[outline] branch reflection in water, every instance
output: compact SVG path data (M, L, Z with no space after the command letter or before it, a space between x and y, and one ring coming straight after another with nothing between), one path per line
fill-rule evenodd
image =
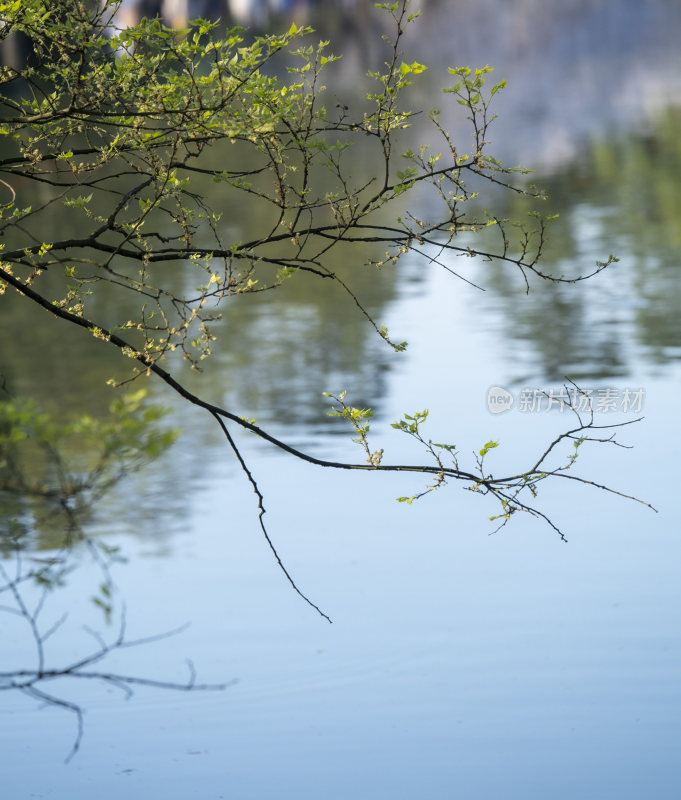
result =
M79 750L84 731L84 705L68 698L67 692L45 687L56 682L94 680L120 690L127 700L138 686L184 691L225 689L228 684L197 683L194 664L187 659L188 677L182 682L145 677L108 668L111 654L151 644L178 634L188 626L133 639L128 637L126 608L113 579L113 567L124 562L119 549L86 532L105 494L151 459L161 454L175 439L179 431L159 429L156 423L164 411L156 406L143 405L144 391L113 401L105 418L80 417L76 422L57 422L31 402L14 399L3 382L4 397L0 401L0 550L5 560L0 560L0 611L9 630L6 642L17 636L28 648L32 662L0 671L0 691L18 691L46 705L67 710L76 716L77 728L66 762ZM49 640L63 632L73 610L83 616L88 607L102 613L108 635L84 623L85 643L78 643L76 655L62 664L53 663ZM95 586L95 594L65 612L60 609L59 592L79 566L84 566ZM11 658L25 659L22 646Z

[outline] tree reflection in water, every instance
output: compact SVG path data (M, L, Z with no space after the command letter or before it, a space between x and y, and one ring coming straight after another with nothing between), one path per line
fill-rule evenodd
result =
M73 713L78 725L66 762L77 753L84 733L84 706L67 698L61 691L46 688L56 682L94 680L120 690L128 699L136 686L185 691L224 689L228 684L197 684L195 666L187 660L188 676L185 682L149 678L108 669L107 658L115 652L151 644L181 632L186 626L140 638L129 638L126 631L126 608L113 579L112 568L124 560L118 550L87 531L101 498L128 475L165 450L177 437L177 430L161 430L156 424L163 412L158 407L142 405L143 391L113 402L106 418L81 417L75 422L58 422L29 402L13 399L6 388L0 405L0 551L5 560L0 560L0 613L15 620L10 632L28 644L29 662L0 673L0 690L20 692L40 702ZM108 629L116 631L107 635L84 624L85 641L67 663L56 664L52 659L49 642L64 628L70 611L60 613L59 591L83 562L97 588L90 603L101 612Z

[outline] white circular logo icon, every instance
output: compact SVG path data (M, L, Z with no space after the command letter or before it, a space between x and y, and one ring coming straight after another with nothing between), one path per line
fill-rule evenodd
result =
M514 401L513 395L507 390L498 386L493 386L488 390L487 397L487 402L488 410L494 414L499 414L504 412L510 410L513 405Z

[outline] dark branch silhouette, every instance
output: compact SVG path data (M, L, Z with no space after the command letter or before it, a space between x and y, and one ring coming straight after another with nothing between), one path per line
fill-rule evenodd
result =
M534 213L526 225L480 210L479 190L491 187L540 198L541 194L515 180L527 171L506 168L487 153L491 98L506 84L486 85L492 68L450 68L443 97L465 110L469 144L454 140L435 109L426 115L410 106L410 89L427 66L405 60L401 50L404 33L417 17L408 1L381 5L393 30L381 69L369 72L367 89L356 113L343 101L332 111L324 105L323 75L337 60L323 43L308 45L310 31L293 25L285 35L256 36L248 45L240 29L219 33L214 23L198 20L192 30L177 32L147 18L125 31L116 27L117 0L98 3L56 1L54 16L43 14L43 0L28 0L9 11L2 35L20 32L32 39L34 59L22 68L6 67L0 82L0 111L12 150L0 162L0 180L10 195L0 216L6 246L0 254L0 290L9 287L58 318L117 348L136 365L130 378L154 374L180 397L214 417L256 494L260 529L293 590L326 619L330 619L300 590L280 558L264 523L264 497L225 423L235 423L299 460L334 469L424 473L435 480L408 503L454 480L501 503L501 528L520 510L543 520L564 539L563 531L533 503L539 483L550 478L566 478L636 500L603 484L568 473L583 442L614 443L598 435L620 425L597 426L571 406L578 423L549 444L529 469L495 477L484 463L492 442L475 455L474 466L462 469L453 446L426 440L419 429L427 414L409 416L395 425L426 449L428 464L389 464L367 446L367 413L340 402L335 411L353 425L368 456L365 464L326 460L301 451L261 427L187 389L163 365L176 350L197 370L211 353L211 324L223 304L244 295L275 289L293 276L335 282L378 335L397 352L406 349L368 311L338 260L390 270L407 253L458 276L453 257L479 257L519 271L528 291L531 279L574 283L594 276L616 260L612 255L582 274L569 277L547 273L540 265L550 218ZM73 213L79 234L45 241L41 231L51 212L64 206ZM113 322L95 318L89 306L102 285L128 304ZM221 217L244 211L258 231L245 227L238 242ZM566 441L577 447L559 466L548 462ZM345 154L353 144L363 162L359 170L350 169ZM43 190L38 205L27 204L25 187L36 185ZM440 150L421 143L434 137ZM211 195L207 183L218 185L220 193Z

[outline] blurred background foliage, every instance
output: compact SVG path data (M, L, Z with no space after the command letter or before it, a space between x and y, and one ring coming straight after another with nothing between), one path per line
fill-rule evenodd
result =
M0 396L0 542L11 549L43 548L58 549L79 543L84 535L84 527L98 511L101 500L122 481L162 454L177 438L180 430L160 427L159 423L165 413L161 407L144 403L146 392L142 389L113 399L103 417L82 413L74 418L45 413L33 400Z

